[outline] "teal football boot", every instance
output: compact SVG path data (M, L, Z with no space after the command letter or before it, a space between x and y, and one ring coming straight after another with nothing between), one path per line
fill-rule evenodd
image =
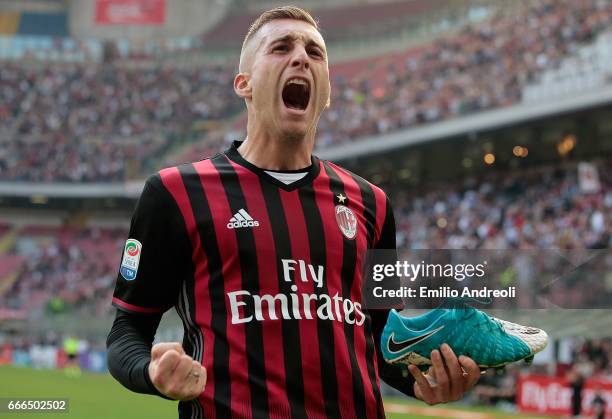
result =
M395 310L391 310L381 337L381 348L384 359L389 363L413 364L425 370L431 364L430 355L433 349L439 349L443 343L447 343L458 357L464 355L473 359L482 369L491 368L502 368L508 364L522 360L530 363L535 355L546 347L548 340L547 333L538 328L523 326L493 317L467 304L465 299L450 299L438 307L418 317L404 317Z

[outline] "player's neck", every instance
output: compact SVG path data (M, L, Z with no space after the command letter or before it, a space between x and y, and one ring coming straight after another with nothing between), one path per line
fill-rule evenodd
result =
M269 136L256 135L255 137L249 136L247 141L243 142L238 151L245 160L262 169L275 170L296 170L311 166L311 156L314 141L304 138L303 140L293 139L283 139L273 138Z

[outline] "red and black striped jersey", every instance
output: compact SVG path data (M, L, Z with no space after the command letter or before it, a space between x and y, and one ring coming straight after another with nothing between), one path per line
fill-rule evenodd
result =
M312 165L304 178L287 185L242 158L237 150L238 142L225 152L198 162L162 170L147 180L133 216L112 303L121 310L136 313L161 313L174 306L182 319L185 331L183 345L187 353L207 368L208 380L204 393L194 401L179 403L180 417L364 418L385 417L380 392L376 348L371 329L371 318L362 301L362 268L366 250L395 242L394 220L388 199L382 190L335 164L312 157Z

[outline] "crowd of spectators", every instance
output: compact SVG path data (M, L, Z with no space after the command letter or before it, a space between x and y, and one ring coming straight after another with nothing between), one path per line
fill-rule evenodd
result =
M572 352L572 366L584 377L595 377L605 379L612 379L612 338L606 338L608 339L592 340L584 339L575 345Z
M117 61L104 64L50 64L42 67L4 61L0 67L0 179L5 180L32 181L121 181L127 176L126 167L131 159L157 158L167 151L169 139L183 136L203 122L222 120L244 108L232 90L233 65L188 66L183 68L174 66L124 65ZM412 51L389 55L373 62L371 66L348 78L339 77L334 84L332 106L321 118L318 133L318 146L324 147L365 136L381 134L486 109L511 105L520 101L522 88L542 71L555 66L580 44L589 41L612 24L612 0L547 1L527 2L512 13L500 14L488 20L467 26L451 37L443 37ZM216 138L202 140L217 144Z
M544 70L558 65L560 60L575 50L577 45L591 41L594 37L612 25L612 2L607 0L561 1L548 0L540 2L524 2L518 11L509 15L500 15L476 25L467 26L455 35L441 38L406 56L381 62L386 66L383 74L384 82L366 76L359 79L339 80L333 93L332 106L323 116L319 125L320 145L324 146L344 142L359 137L386 133L483 110L511 105L520 101L523 87Z
M0 142L0 177L4 180L38 182L119 182L125 180L128 167L132 164L141 164L144 156L150 159L161 153L166 147L164 136L152 136L147 133L136 138L110 141L99 140L85 141L78 141L62 132L57 132L41 137L31 137L30 141L11 142Z
M430 192L414 193L402 188L395 190L387 188L394 201L398 234L398 246L414 249L549 249L553 248L573 250L608 248L612 243L612 160L601 161L598 170L600 189L597 193L585 193L581 189L575 164L565 169L558 166L543 167L508 173L494 173L479 179L469 178L460 184L429 188Z
M17 127L19 137L43 136L49 133L60 131L77 138L92 137L129 137L147 132L168 129L180 130L194 121L218 119L228 114L236 102L231 88L233 74L222 67L198 68L130 68L118 66L92 66L75 65L66 67L51 67L36 71L36 80L30 89L31 98L21 105L25 111Z
M67 309L76 309L95 316L110 311L109 303L121 253L127 232L122 229L104 229L92 228L80 230L68 230L60 229L55 232L46 232L42 237L36 232L26 233L24 238L28 243L28 255L14 283L4 294L0 295L0 306L17 311L25 308L30 312L34 313L41 309L59 313Z
M21 106L25 99L28 95L33 86L33 81L30 75L22 73L17 65L9 63L3 63L0 67L0 131L4 135L7 130L11 128L21 111Z
M221 66L179 68L175 67L131 68L118 65L90 65L80 64L50 65L43 67L25 67L14 64L2 65L0 72L0 112L3 116L1 126L4 138L0 142L0 171L2 179L25 181L119 181L124 179L126 167L132 159L142 159L164 150L170 136L188 132L195 123L221 119L236 112L240 104L231 89L233 72Z

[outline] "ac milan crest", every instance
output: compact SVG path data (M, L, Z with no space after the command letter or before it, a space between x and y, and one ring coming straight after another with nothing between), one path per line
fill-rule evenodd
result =
M335 212L336 220L341 231L346 238L351 240L355 238L357 231L357 219L352 210L347 207L343 205L336 205Z

